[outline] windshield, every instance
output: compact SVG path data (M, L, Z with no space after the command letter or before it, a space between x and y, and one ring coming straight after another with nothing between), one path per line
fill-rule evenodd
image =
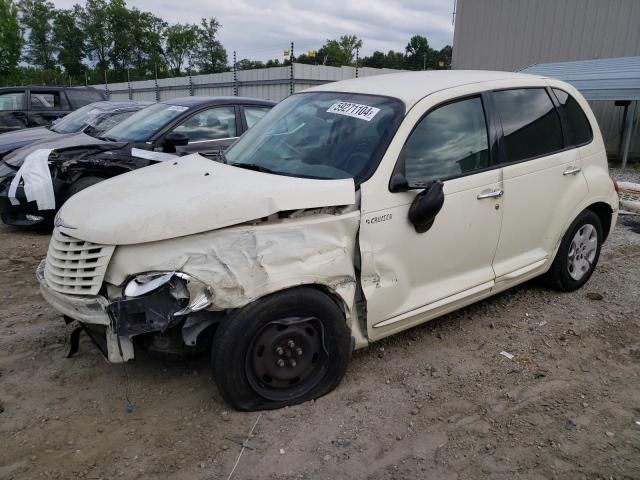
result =
M114 127L104 132L104 138L120 141L135 142L143 142L149 140L154 134L168 123L188 109L188 107L158 103L149 106L136 113Z
M276 106L259 122L236 142L226 153L227 164L285 175L327 179L354 178L356 185L367 179L374 171L402 119L404 112L403 104L397 99L369 95L335 92L300 93L289 97Z
M60 134L75 133L79 132L87 126L95 121L98 115L104 113L103 111L91 105L87 105L70 113L56 122L50 128L50 130Z

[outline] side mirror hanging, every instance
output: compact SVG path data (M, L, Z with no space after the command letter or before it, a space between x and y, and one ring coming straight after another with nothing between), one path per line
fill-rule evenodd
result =
M437 215L440 211L444 203L443 183L439 179L430 185L416 196L409 209L408 216L410 221L414 226L417 233L424 233L430 229L434 222Z

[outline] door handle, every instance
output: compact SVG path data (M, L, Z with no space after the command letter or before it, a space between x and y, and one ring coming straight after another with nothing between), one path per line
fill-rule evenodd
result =
M494 198L498 198L502 196L504 194L504 190L499 189L497 190L496 190L479 194L477 197L478 200Z
M564 176L570 175L574 175L578 174L581 170L581 168L579 167L575 167L571 166L567 168L563 173Z

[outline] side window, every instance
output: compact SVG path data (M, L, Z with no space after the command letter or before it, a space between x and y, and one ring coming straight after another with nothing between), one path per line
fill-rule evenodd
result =
M404 147L405 174L409 184L422 183L438 179L445 179L489 167L489 153L486 123L482 101L479 97L474 97L441 106L427 114L419 123L411 134Z
M61 107L60 94L57 92L52 92L40 93L36 91L31 91L31 110L47 110L58 109Z
M245 107L243 108L247 128L251 128L256 122L266 115L269 110L268 108L260 107Z
M569 133L568 143L572 146L582 145L590 142L593 138L591 126L584 112L576 100L565 91L558 89L552 89L557 98L560 105L560 110L564 113Z
M15 92L11 93L0 94L0 111L22 110L26 109L25 98L25 94L22 92Z
M235 111L234 107L215 107L195 114L185 120L172 131L183 134L187 136L190 142L206 141L220 139L231 138L236 136L236 126Z
M560 120L555 108L545 89L539 88L528 88L493 92L494 102L502 123L507 157L508 162L515 162L550 154L563 149L563 139Z

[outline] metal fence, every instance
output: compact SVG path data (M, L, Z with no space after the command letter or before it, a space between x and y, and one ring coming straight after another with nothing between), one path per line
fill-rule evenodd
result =
M162 79L92 85L96 88L104 89L111 100L125 100L160 101L172 98L187 96L235 96L251 97L275 101L279 101L291 94L313 86L340 80L397 72L399 70L362 67L358 68L346 66L340 67L300 64L294 63L293 68L289 66L221 73L168 78Z

